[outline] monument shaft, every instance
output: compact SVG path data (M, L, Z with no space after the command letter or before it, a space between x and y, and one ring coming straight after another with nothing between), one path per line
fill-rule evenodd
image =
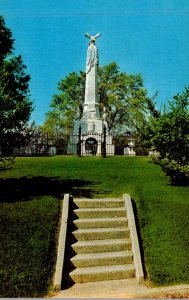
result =
M94 118L98 118L100 117L99 113L98 100L98 85L97 76L99 59L98 54L98 48L97 50L95 43L95 39L101 34L99 34L95 36L91 36L88 34L85 35L89 38L90 38L90 42L87 50L86 69L85 93L84 105L83 116L85 118L90 117Z
M85 92L85 96L83 113L83 117L90 117L95 118L95 117L99 118L100 117L99 113L98 94L98 90L97 71L97 65L92 66L89 73L86 73Z

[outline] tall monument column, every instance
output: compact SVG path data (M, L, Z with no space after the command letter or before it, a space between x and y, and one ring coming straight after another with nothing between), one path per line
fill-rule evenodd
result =
M99 113L98 94L98 76L97 78L98 67L99 61L98 50L95 44L96 38L100 36L101 34L99 33L94 36L92 36L87 33L86 32L85 36L90 39L89 45L87 50L86 67L86 74L85 91L85 95L83 113L83 118L91 117L94 118L98 118L100 117Z
M95 44L96 39L102 34L99 33L93 36L85 32L85 36L89 39L89 45L87 50L86 67L85 95L84 100L83 110L83 114L81 119L75 121L73 134L70 138L69 145L68 143L67 153L72 154L76 154L79 146L81 151L81 155L102 155L103 132L104 126L107 126L105 119L105 112L104 114L104 118L100 117L99 109L98 88L98 65L99 61L98 50ZM112 136L107 133L106 136L106 151L107 155L114 155L114 146L112 143Z

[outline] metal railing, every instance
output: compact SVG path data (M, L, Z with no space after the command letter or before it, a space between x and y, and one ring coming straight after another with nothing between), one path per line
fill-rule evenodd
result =
M108 135L105 126L102 134L90 132L83 134L80 127L77 134L70 134L72 135L64 134L51 135L44 133L38 134L31 136L30 141L26 144L18 147L14 147L12 154L15 156L41 156L64 155L76 155L80 157L83 156L100 156L104 157L108 156L121 155L133 156L138 155L144 156L149 155L148 149L144 148L142 144L137 138L131 135Z

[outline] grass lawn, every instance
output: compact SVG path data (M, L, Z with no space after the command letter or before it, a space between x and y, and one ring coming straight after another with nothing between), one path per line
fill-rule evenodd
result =
M164 175L159 166L150 163L148 158L130 157L110 157L105 159L96 157L68 157L58 156L54 157L34 158L17 158L12 170L0 173L0 230L1 234L0 261L0 297L41 297L47 294L50 288L55 260L55 238L58 225L60 209L60 200L66 192L74 196L95 198L120 196L124 193L129 193L134 200L136 205L144 255L144 262L147 278L150 285L164 285L184 283L189 283L189 241L188 237L189 229L189 186L177 187L170 184L169 178Z

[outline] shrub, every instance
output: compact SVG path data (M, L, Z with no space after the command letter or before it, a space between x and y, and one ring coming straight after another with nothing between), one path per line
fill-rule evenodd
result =
M0 157L0 171L8 170L11 169L15 161L15 157Z

